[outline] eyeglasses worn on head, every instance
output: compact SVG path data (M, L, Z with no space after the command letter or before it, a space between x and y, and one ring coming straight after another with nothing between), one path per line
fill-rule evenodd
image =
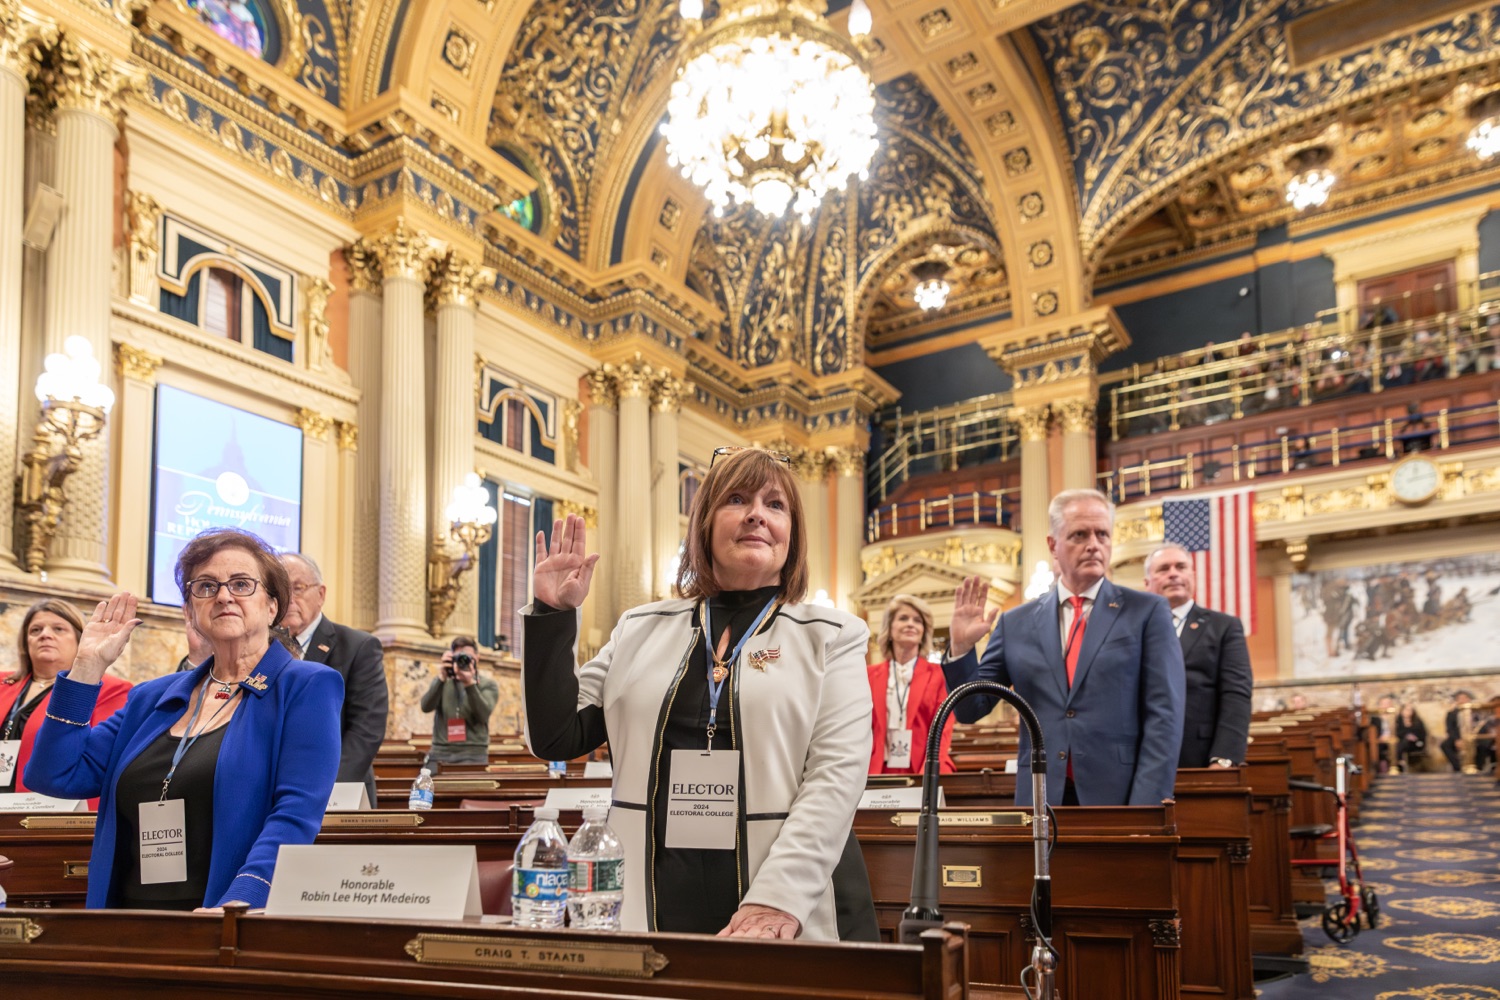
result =
M719 458L734 455L746 451L761 451L774 460L790 466L792 462L791 456L780 452L746 446L722 446L714 449L710 464L710 470Z
M236 577L226 581L218 581L206 578L195 579L188 583L188 591L194 597L200 599L212 599L216 597L220 589L227 587L231 595L237 597L247 597L256 593L261 580L245 577Z

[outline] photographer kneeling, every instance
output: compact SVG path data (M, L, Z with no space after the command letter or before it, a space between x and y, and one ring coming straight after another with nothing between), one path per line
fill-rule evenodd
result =
M486 763L488 759L489 737L489 718L497 706L499 693L496 681L478 676L477 645L473 639L461 636L452 640L449 650L442 655L442 676L433 680L420 702L421 711L433 713L432 745L428 760L435 763Z

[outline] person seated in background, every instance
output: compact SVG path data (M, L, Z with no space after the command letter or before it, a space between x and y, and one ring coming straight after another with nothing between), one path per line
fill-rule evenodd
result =
M1422 720L1411 703L1404 703L1401 707L1396 719L1396 769L1404 772L1413 758L1420 759L1425 757L1427 730Z
M1410 401L1407 405L1407 419L1396 436L1401 441L1403 453L1419 452L1432 449L1433 429L1424 414L1420 412L1420 404Z
M59 674L73 667L84 625L81 615L70 603L57 599L45 599L30 606L23 616L17 638L17 669L0 683L0 793L28 792L23 776L26 765L33 753L36 737L47 714L54 683ZM90 722L99 723L124 705L132 683L117 677L104 676Z
M930 607L918 598L899 594L889 601L876 644L886 659L867 667L873 705L873 740L869 774L922 774L925 765L927 745L931 726L948 690L940 665L929 660L934 620ZM953 773L956 769L950 753L955 716L949 715L940 740L940 773Z
M437 763L487 763L489 747L489 721L499 701L498 684L492 679L480 676L477 643L473 638L460 636L453 639L442 656L440 676L432 681L420 702L420 709L433 715L432 742L428 760Z
M177 672L191 671L213 654L213 646L197 629L193 624L190 604L184 603L182 610L184 622L184 630L188 645L188 651L181 659L176 668Z
M1288 707L1289 711L1298 713L1307 711L1309 707L1308 700L1304 694L1298 692L1291 695Z
M1462 771L1462 763L1459 745L1464 736L1465 722L1470 729L1477 729L1480 722L1477 712L1471 707L1473 699L1472 694L1466 690L1459 690L1454 695L1454 706L1446 713L1445 720L1446 737L1440 744L1440 749L1452 770L1456 772ZM1467 714L1472 715L1470 719L1463 718Z
M197 628L212 643L213 655L192 671L168 674L134 687L124 707L101 723L90 725L105 669L121 655L139 621L136 597L124 592L99 603L83 631L72 672L58 680L25 777L34 789L61 798L100 797L88 873L87 906L170 910L217 909L232 901L264 907L282 844L310 844L319 831L338 768L342 681L334 671L297 660L272 636L288 604L290 588L285 570L271 547L249 531L217 527L198 534L180 553L174 575Z

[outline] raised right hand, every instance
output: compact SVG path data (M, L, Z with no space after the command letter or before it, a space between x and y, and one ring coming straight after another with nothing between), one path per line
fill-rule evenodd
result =
M135 617L139 601L130 593L118 593L107 600L99 602L84 628L79 640L77 653L69 677L83 683L98 684L108 667L119 657L136 626L143 622Z
M561 610L571 610L579 607L587 596L599 554L585 555L585 522L579 515L569 514L566 519L555 520L549 547L544 531L536 534L536 559L533 571L533 593L536 598L551 607Z
M991 629L999 611L998 607L986 613L985 609L988 595L988 585L978 576L972 576L965 579L956 590L952 617L949 631L950 639L947 656L951 660L963 656L979 642Z

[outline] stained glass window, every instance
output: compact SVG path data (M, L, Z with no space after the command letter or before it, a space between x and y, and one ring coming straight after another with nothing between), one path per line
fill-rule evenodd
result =
M535 231L536 213L535 194L524 196L506 205L502 205L500 210L503 214L512 219L528 230Z
M188 6L197 13L202 21L210 26L214 32L234 45L258 58L263 56L266 36L265 15L259 4L252 0L188 0Z

